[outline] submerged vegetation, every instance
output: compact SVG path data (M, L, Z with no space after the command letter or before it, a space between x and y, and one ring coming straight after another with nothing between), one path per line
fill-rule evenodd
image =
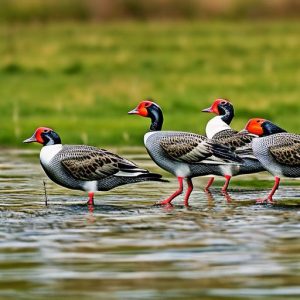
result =
M65 143L88 143L96 145L141 145L143 133L150 127L148 120L126 115L128 111L136 106L139 101L147 97L153 97L162 107L165 114L164 128L168 129L204 132L205 123L211 116L200 113L201 109L206 108L216 97L227 97L235 104L236 116L233 122L233 128L241 129L250 117L267 117L289 131L299 132L300 58L300 43L299 36L300 22L271 21L255 23L230 22L172 23L129 23L95 24L66 23L60 24L2 25L0 27L0 78L0 116L1 120L0 137L0 145L17 146L39 126L54 127Z

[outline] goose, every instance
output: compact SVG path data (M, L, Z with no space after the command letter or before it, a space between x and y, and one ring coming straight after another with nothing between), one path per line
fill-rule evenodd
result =
M206 133L207 137L223 145L230 147L235 150L238 155L243 159L243 163L238 165L224 166L220 166L221 172L225 178L225 182L221 190L224 192L227 191L232 176L259 172L264 170L264 168L257 158L253 154L251 146L252 139L258 136L243 130L239 132L234 130L229 126L234 116L234 108L231 102L225 99L219 98L214 101L211 107L202 110L202 112L218 114L215 117L208 121L206 128ZM214 180L213 176L206 185L205 190L208 191Z
M268 172L269 171L274 177L275 181L272 189L268 196L257 201L257 203L273 203L273 197L279 186L281 177L288 177L295 178L300 177L300 134L288 133L286 131L270 121L262 118L254 118L249 120L245 128L249 132L258 135L259 137L253 139L252 145L253 153Z
M42 144L43 146L40 152L40 162L43 169L49 178L54 182L64 187L71 189L87 191L89 196L88 205L94 205L94 193L97 191L107 191L121 185L146 181L164 181L159 174L152 173L145 169L140 168L134 163L122 157L107 150L85 145L63 145L59 136L53 129L45 127L39 127L30 138L24 140L24 143L29 143L36 142Z
M186 179L188 187L184 199L184 205L189 206L188 200L193 189L192 177L207 175L212 174L212 169L217 168L221 164L226 165L240 163L241 159L226 146L224 146L210 140L204 136L193 133L176 131L162 131L163 119L163 113L159 105L150 100L146 100L139 103L136 108L128 112L130 114L140 115L151 119L150 131L144 135L144 144L150 156L155 163L163 169L176 176L178 180L179 186L174 193L164 200L158 203L162 205L170 204L172 200L183 192L183 180Z

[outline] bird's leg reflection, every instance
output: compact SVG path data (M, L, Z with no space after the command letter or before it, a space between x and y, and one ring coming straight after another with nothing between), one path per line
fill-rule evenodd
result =
M95 209L94 205L88 205L88 207L87 205L88 209L87 220L89 224L90 222L90 224L95 222L96 220L96 219L93 213L94 213L94 209Z
M227 203L231 203L232 202L232 198L231 197L227 191L223 191L221 192L225 199Z
M89 205L87 206L88 208L89 213L93 213L94 211L94 205Z
M169 212L173 210L174 210L174 205L170 203L168 204L163 206L163 210L167 212Z
M89 198L87 202L88 212L89 210L89 216L88 218L89 222L94 221L93 213L94 211L94 192L89 192L88 194Z
M208 206L210 207L214 207L215 205L215 200L210 190L205 190L205 193L207 197Z

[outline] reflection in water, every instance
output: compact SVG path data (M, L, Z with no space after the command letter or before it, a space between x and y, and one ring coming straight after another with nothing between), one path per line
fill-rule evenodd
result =
M215 200L213 195L211 191L209 190L204 190L204 192L207 197L207 202L208 206L212 208L213 207L215 206Z
M230 195L227 191L222 191L222 193L224 197L225 198L227 203L231 203L232 201L232 199Z
M64 189L47 180L48 205L45 205L43 173L35 156L29 152L3 151L0 158L0 299L40 299L48 297L55 299L230 299L297 299L299 294L299 255L300 251L299 236L299 187L281 187L275 198L280 200L277 205L255 206L255 199L263 195L272 183L272 178L266 189L249 188L249 182L240 182L238 190L232 189L229 194L222 194L218 188L213 188L211 193L205 193L201 190L207 179L196 179L198 188L192 194L189 208L184 207L182 197L178 197L172 206L166 207L152 205L176 188L176 178L169 183L145 183L121 187L106 193L98 193L95 198L95 207L86 206L84 193ZM144 156L135 155L140 164L159 172Z

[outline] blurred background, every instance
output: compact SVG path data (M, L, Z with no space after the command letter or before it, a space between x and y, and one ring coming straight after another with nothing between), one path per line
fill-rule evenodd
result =
M135 0L0 0L0 146L21 146L21 141L31 135L37 126L50 126L60 134L64 143L87 143L100 146L142 145L142 137L150 125L148 119L126 115L142 100L151 96L163 108L165 119L164 129L183 130L203 133L210 115L200 113L202 109L208 107L216 97L230 98L235 107L236 115L232 127L240 131L250 117L264 117L272 120L289 131L299 132L300 58L300 1L296 0Z

